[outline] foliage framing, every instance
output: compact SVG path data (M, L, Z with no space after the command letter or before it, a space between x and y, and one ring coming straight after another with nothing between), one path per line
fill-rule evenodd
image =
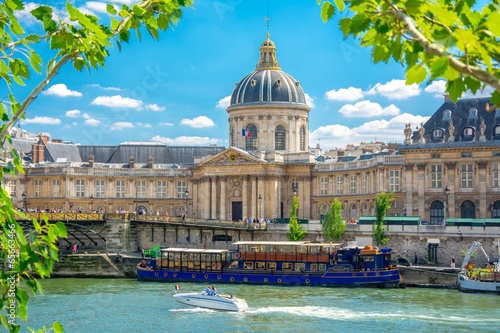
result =
M290 216L289 227L290 228L289 239L291 241L298 241L302 240L305 236L307 232L299 225L297 217L297 214L299 198L297 196L293 196L292 207L290 212Z
M68 15L67 19L55 18L52 7L40 4L29 13L42 24L44 34L26 34L16 15L26 8L22 0L3 0L0 4L0 79L6 83L8 90L8 102L1 101L0 113L2 121L0 132L0 147L4 150L7 143L12 144L9 132L16 122L24 118L27 108L50 83L64 65L71 62L76 71L96 69L105 65L105 60L109 55L108 50L114 43L119 50L122 42L129 42L131 29L135 31L140 41L142 31L147 31L154 39L158 39L159 33L176 24L182 16L181 8L193 5L191 0L142 0L130 7L123 4L119 7L109 2L106 7L110 20L109 26L102 24L97 16L83 13L72 5L70 1L66 1L66 11ZM16 220L17 216L26 217L13 206L9 193L1 186L0 191L0 261L3 265L0 271L0 323L11 332L18 332L22 329L16 318L27 320L28 291L35 294L42 291L41 286L36 276L41 278L50 277L54 262L58 260L57 239L67 237L66 229L63 223L50 224L46 218L39 222L33 219L30 233L26 234ZM8 152L11 158L0 165L1 184L6 185L6 175L14 175L24 172L18 153L13 149ZM18 102L14 95L13 86L25 86L25 80L29 80L32 72L42 74L42 65L45 65L44 77L22 102ZM56 53L54 57L45 63L39 54L32 47L38 44L45 44ZM48 331L60 332L64 330L61 324L56 321ZM40 331L47 331L45 325Z
M382 192L375 197L376 221L373 226L373 232L375 240L377 246L386 244L389 240L389 238L385 236L386 229L383 225L386 216L386 212L390 209L390 204L393 200L392 195L393 197L393 192L389 193Z
M352 37L358 39L361 46L372 48L372 59L375 63L382 62L387 63L391 58L405 67L407 84L418 84L427 80L427 84L438 79L446 80L446 92L455 103L468 89L475 93L489 85L494 88L491 101L496 107L500 106L500 46L499 42L500 30L500 0L492 0L479 10L475 10L476 0L460 0L456 1L444 0L429 1L425 0L404 0L400 1L378 0L355 0L349 1L335 0L333 5L330 1L316 0L321 6L321 18L325 22L333 18L336 11L347 12L347 17L340 19L339 24L345 38ZM486 106L490 112L494 107Z
M346 229L346 225L342 218L341 211L342 213L342 204L336 197L331 204L331 206L325 214L322 224L322 229L324 234L327 241L331 242L340 240L344 233Z

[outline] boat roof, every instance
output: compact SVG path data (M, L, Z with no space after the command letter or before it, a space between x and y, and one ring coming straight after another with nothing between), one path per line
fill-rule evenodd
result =
M342 244L340 243L315 243L307 241L239 241L232 244L235 245L268 245L285 246L289 245L302 246L339 246Z
M182 248L165 248L160 250L162 251L160 252L176 252L195 253L220 253L229 252L229 250L225 249L202 249Z

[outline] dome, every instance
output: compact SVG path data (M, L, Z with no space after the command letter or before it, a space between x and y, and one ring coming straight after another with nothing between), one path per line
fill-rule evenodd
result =
M267 103L283 103L307 105L305 95L299 82L286 72L282 71L276 59L276 48L274 42L270 41L268 33L266 40L262 43L260 48L261 56L255 71L244 77L235 87L231 96L230 106L239 106L243 104Z

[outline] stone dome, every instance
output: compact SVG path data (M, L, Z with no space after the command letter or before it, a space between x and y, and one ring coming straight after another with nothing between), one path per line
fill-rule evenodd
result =
M304 92L299 82L286 72L282 71L276 59L276 48L274 42L270 41L268 33L266 40L262 43L260 48L261 56L255 71L244 77L240 82L236 84L231 96L230 107L242 106L247 104L266 103L281 103L306 105L306 100Z

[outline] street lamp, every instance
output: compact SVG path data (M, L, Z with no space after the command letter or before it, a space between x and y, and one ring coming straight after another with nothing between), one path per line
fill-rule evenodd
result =
M107 197L105 197L104 200L104 208L105 208L104 212L106 215L107 211Z
M293 191L293 195L294 197L297 196L297 188L295 185L292 190Z
M185 217L184 222L186 218L187 220L187 212L188 214L187 207L188 209L187 202L189 194L189 192L187 188L184 193L185 197Z
M54 197L51 197L51 210L54 211Z
M259 206L259 211L258 213L259 217L257 218L263 217L259 215L262 215L262 201L263 199L261 194L259 194L258 198Z
M93 211L93 195L90 195L90 209L92 213Z
M22 201L24 210L27 210L27 203L26 194L24 190L22 193Z
M448 186L445 186L444 192L446 196L446 199L444 213L443 225L445 225L447 215L448 216L450 215L446 213L449 211L448 210L449 199L450 189L449 190Z

